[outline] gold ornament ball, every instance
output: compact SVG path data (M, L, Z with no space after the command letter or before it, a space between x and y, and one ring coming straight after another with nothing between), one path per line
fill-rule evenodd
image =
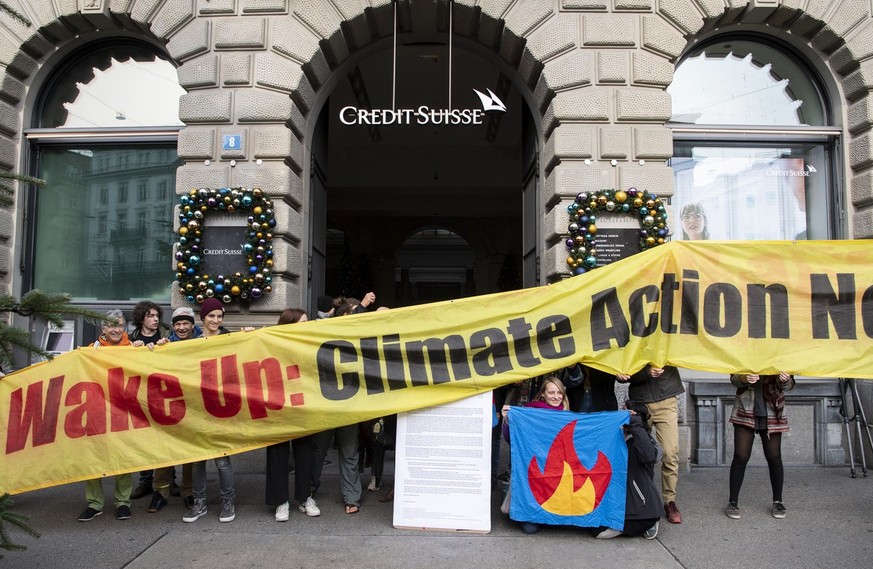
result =
M648 237L647 236L646 241L647 246L651 247L652 246L655 244L655 239L652 237Z
M640 198L635 198L633 202L633 206L636 208L638 208L642 207L643 203L642 199Z
M253 208L253 214L255 215L259 215L261 214L263 210L260 206L255 206L257 207Z
M616 192L615 197L615 201L619 203L624 203L628 197L626 192L622 190L620 190Z
M188 228L183 226L184 227L180 227L178 233L180 234L178 235L184 236L188 234Z
M240 287L235 285L231 289L231 293L234 295L239 295L241 291Z
M597 228L595 224L592 224L588 226L588 230L589 234L596 234L597 232Z

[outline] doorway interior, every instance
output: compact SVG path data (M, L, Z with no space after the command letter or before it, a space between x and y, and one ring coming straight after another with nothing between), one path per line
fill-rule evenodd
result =
M529 109L517 87L492 62L472 50L453 47L450 58L447 42L400 35L396 50L389 44L348 68L321 109L310 147L311 299L323 294L359 297L372 289L377 295L377 305L400 307L520 288L537 277L530 274L535 264L524 261L537 232L537 136ZM454 124L440 113L423 118L415 113L423 108L430 110L454 109L458 116L480 114L479 124ZM376 118L366 111L384 109L411 110L406 119ZM486 111L477 91L490 96L489 89L506 109Z

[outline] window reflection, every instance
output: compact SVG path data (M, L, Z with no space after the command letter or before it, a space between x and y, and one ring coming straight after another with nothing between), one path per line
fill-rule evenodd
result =
M173 148L164 146L112 147L96 145L88 147L45 147L41 149L41 175L48 185L40 190L37 220L34 287L49 292L67 292L77 299L100 299L129 300L147 298L164 300L169 297L173 235L171 193L165 190L157 201L147 202L128 199L127 187L139 187L138 197L148 193L149 188L175 187L175 170L180 163ZM134 169L125 164L139 164Z
M680 143L676 145L671 165L674 172L676 190L671 202L682 229L673 235L673 239L757 240L826 239L828 210L826 156L821 146L812 144L797 144L789 146L711 146ZM810 205L816 210L811 212Z

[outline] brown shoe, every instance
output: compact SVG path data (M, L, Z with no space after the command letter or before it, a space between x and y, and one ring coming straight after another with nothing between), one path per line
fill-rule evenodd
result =
M674 501L669 501L665 506L665 510L666 516L669 522L674 524L678 524L682 523L682 518L677 506Z

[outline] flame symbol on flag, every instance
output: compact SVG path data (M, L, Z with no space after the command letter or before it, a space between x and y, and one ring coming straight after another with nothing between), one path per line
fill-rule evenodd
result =
M606 491L612 476L612 467L606 456L600 450L594 467L590 470L583 466L577 454L573 441L573 434L577 421L572 421L562 428L554 440L546 458L545 467L541 472L535 456L531 459L528 470L528 481L532 494L544 510L557 515L568 516L579 516L588 514L598 507Z

